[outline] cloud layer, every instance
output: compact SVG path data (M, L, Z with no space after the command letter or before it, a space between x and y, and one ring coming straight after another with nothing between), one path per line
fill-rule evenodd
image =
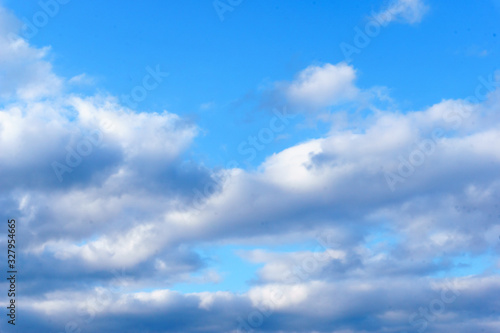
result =
M232 169L214 170L187 160L186 154L198 132L197 126L170 112L140 113L123 106L111 95L82 96L63 89L72 83L54 74L47 58L48 49L36 49L22 39L1 37L0 72L4 76L0 82L0 209L3 218L18 217L23 269L23 332L84 331L119 332L236 332L240 331L289 332L401 332L421 329L427 332L495 332L500 323L498 308L500 253L499 234L500 148L492 143L500 141L500 93L497 75L482 79L470 99L444 100L428 108L405 113L373 109L361 119L346 112L347 126L332 125L328 134L293 145L268 157L256 170ZM313 112L344 103L364 103L369 92L355 86L356 68L341 63L313 65L298 73L294 81L277 84L275 92L297 111ZM196 250L198 244L213 246L223 244L254 245L254 249L237 252L243 260L260 265L246 293L228 291L184 293L171 290L176 283L192 282L195 273L215 282L221 277ZM398 1L387 9L411 23L419 21L425 8L419 1ZM15 33L18 22L4 10L0 10L0 35ZM269 250L269 244L314 244L313 248L287 251Z

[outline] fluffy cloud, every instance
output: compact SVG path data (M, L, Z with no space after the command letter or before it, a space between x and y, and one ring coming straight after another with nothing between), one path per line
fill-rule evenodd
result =
M50 49L48 48L37 49L31 46L23 39L16 35L21 26L20 22L8 12L4 8L0 7L0 51L0 95L1 99L6 99L19 98L27 100L32 100L47 96L55 95L62 89L62 79L53 73L52 66L48 61L44 60Z
M299 73L294 81L284 85L283 89L288 103L294 105L299 108L313 109L317 109L333 105L352 100L358 95L359 91L354 84L356 76L355 70L350 66L344 63L340 63L336 65L328 64L321 66L310 66Z
M452 274L460 265L465 250L472 257L499 250L496 216L500 213L495 199L499 193L498 168L500 161L499 150L489 142L498 139L498 116L492 112L500 94L495 90L486 102L472 105L464 101L444 101L426 110L405 114L379 113L367 119L362 131L334 129L328 136L296 145L268 158L257 171L226 170L218 190L208 197L199 208L177 187L171 188L168 181L160 187L154 183L164 168L169 169L196 131L170 114L137 114L121 109L109 100L70 98L68 103L74 113L71 121L61 112L48 115L25 108L26 117L18 120L19 132L35 131L23 139L40 145L39 152L49 151L58 140L41 134L45 128L43 121L77 127L83 132L98 127L102 120L112 119L113 128L103 129L102 148L117 152L110 165L91 166L83 182L75 181L72 186L60 185L52 170L46 170L53 184L41 184L38 191L31 183L33 179L17 177L19 188L2 196L26 224L24 232L30 236L29 256L46 262L68 281L78 281L62 266L73 263L89 281L110 281L105 273L112 269L124 268L133 290L145 285L182 281L184 274L197 271L203 266L193 253L182 251L182 246L215 241L249 242L252 238L262 244L269 237L302 235L302 239L313 239L322 230L330 230L335 240L335 247L322 250L328 257L309 272L302 264L315 254L307 251L288 254L255 251L243 256L251 261L264 263L253 288L243 296L208 294L195 296L174 294L170 291L128 296L122 292L113 295L121 306L103 310L92 324L105 331L121 317L146 304L156 311L174 312L174 307L201 317L217 313L217 305L232 309L233 317L216 317L230 322L262 307L276 288L285 294L272 308L273 314L263 327L286 329L289 316L320 317L318 324L293 329L300 331L326 331L334 325L361 332L366 326L348 321L349 316L365 315L375 319L374 327L398 323L402 329L413 311L433 300L431 282L424 283L411 294L411 301L398 295L407 293L414 279L436 274ZM388 171L398 173L400 155L409 161L412 151L419 147L419 142L430 139L438 126L444 133L433 143L435 147L422 164L392 191L384 175ZM72 302L75 298L53 285L33 302L33 313L41 313L50 306L71 307L58 302ZM455 328L450 318L461 315L457 301L455 310L436 322L435 327ZM28 154L32 165L51 162L46 153ZM384 311L361 305L383 297L388 303ZM459 129L451 116L465 110L471 114ZM171 330L196 331L196 323L179 322ZM291 281L282 281L280 274L297 270L302 269ZM9 107L1 112L4 117L22 117ZM177 295L175 306L164 305L166 295ZM146 175L137 160L144 160L151 164ZM157 262L167 262L170 270L163 271ZM56 136L66 127L59 125L51 133ZM481 294L469 294L468 301L482 298ZM230 333L235 324L217 328ZM56 146L65 153L66 139ZM29 270L35 276L37 265L29 264ZM7 170L14 177L18 164ZM385 286L397 283L398 287L388 291ZM199 187L211 177L199 178ZM339 299L342 306L332 304L332 299ZM57 322L62 323L70 314L66 313ZM141 275L142 269L151 273L149 277ZM134 311L137 321L144 317ZM158 325L148 329L159 331Z
M113 332L118 327L125 329L140 321L142 329L151 332L171 332L184 331L211 332L215 330L222 332L264 331L269 332L364 332L371 330L390 333L411 330L424 330L435 333L447 328L460 333L470 332L473 327L485 332L495 332L495 328L500 322L496 316L485 312L495 306L496 301L494 295L500 291L499 280L492 277L469 277L442 282L422 281L412 282L402 279L372 279L368 281L353 280L334 283L312 282L288 286L274 284L254 288L245 296L223 292L182 294L168 290L158 290L151 292L125 293L113 288L106 289L100 288L84 293L54 292L36 301L27 303L27 313L44 315L39 322L41 328L51 327L47 319L49 315L60 327L70 324L75 328L84 330L91 327L102 332ZM298 317L310 320L294 320Z
M498 216L500 149L491 142L498 142L500 91L494 77L478 91L476 100L444 100L424 110L402 113L375 110L353 126L333 126L327 135L296 144L270 156L255 170L230 169L212 170L182 159L198 132L197 127L171 112L139 113L123 106L110 96L82 96L48 88L67 82L53 73L41 50L34 49L20 38L2 40L0 72L12 75L9 71L25 61L36 68L33 72L22 74L14 85L1 88L0 131L0 209L3 218L18 216L22 243L24 320L20 323L22 332L83 329L104 332L236 332L238 328L272 332L396 332L425 328L430 332L494 332L499 323L495 297L500 291L496 258L500 252ZM197 244L259 244L264 248L272 244L315 242L315 248L289 251L255 249L238 252L243 259L261 265L245 294L223 291L183 294L170 288L176 283L195 281L192 274L199 273L216 282L220 274L194 250ZM355 68L342 63L335 65L312 66L299 73L295 81L278 85L282 97L297 108L319 109L359 99L363 92L355 86ZM7 34L16 21L2 10L1 31ZM200 200L195 191L208 185L213 189ZM417 2L406 2L406 11L418 9ZM414 17L400 9L400 16L411 21ZM431 311L429 316L421 314L420 307Z

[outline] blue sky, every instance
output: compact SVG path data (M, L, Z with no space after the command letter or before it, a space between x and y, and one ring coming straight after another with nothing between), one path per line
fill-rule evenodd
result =
M137 110L150 112L165 109L193 120L207 132L196 140L192 157L211 166L220 166L232 159L240 160L236 145L260 128L268 116L267 112L257 112L259 88L277 81L292 80L299 71L314 63L337 63L346 60L339 46L342 42L353 43L356 27L364 29L370 15L383 5L372 1L358 1L351 3L328 1L293 1L285 5L278 1L243 2L232 11L225 12L221 23L211 2L187 1L178 2L150 1L146 6L129 1L120 3L92 1L74 1L60 8L64 15L57 15L29 41L39 47L50 45L53 49L54 72L67 78L84 72L94 79L91 91L105 91L117 97L128 93L147 73L144 67L157 65L170 75L137 106ZM497 33L498 6L492 0L480 6L472 2L461 4L459 9L449 9L453 2L437 1L418 25L393 24L384 29L361 53L353 56L352 63L358 71L357 85L366 88L376 86L386 87L402 111L421 109L447 98L458 98L469 95L477 83L477 77L493 72L497 67L495 55L499 53ZM317 135L317 131L298 131L288 128L289 140L274 143L255 160L254 167L270 154ZM36 1L4 1L19 17L31 20L40 7ZM210 106L209 110L199 110L202 104ZM254 103L236 103L250 98Z
M183 1L88 1L66 0L19 1L1 0L0 5L0 216L18 220L20 286L19 315L15 329L2 319L1 331L36 332L287 332L496 332L500 322L495 296L500 292L500 212L499 143L500 67L500 1L463 2L423 0L337 1L251 1L247 0ZM419 313L422 306L429 309L432 319ZM1 234L0 243L6 247L6 233Z

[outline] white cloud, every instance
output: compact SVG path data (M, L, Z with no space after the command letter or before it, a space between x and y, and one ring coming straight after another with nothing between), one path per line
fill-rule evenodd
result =
M36 298L27 298L25 311L29 314L48 315L59 325L64 325L70 320L80 323L82 330L90 323L85 321L91 318L91 326L102 331L115 329L127 330L130 320L124 322L122 318L133 318L142 323L142 328L160 331L158 327L151 324L150 316L159 316L169 323L169 328L179 331L193 332L211 327L218 327L218 332L236 332L238 328L237 318L242 318L248 323L254 324L249 328L258 329L269 320L282 331L307 332L332 332L331 327L344 327L339 332L366 333L364 322L356 319L360 316L371 318L379 327L391 327L392 330L380 330L384 332L417 330L422 327L419 321L409 322L410 315L417 319L425 318L419 312L419 308L425 308L434 320L427 322L437 328L462 333L470 332L473 327L484 328L484 332L493 333L499 320L493 319L487 309L494 308L496 301L495 297L500 291L499 279L494 276L456 278L448 281L440 279L412 281L402 278L393 279L375 278L368 280L357 279L327 282L315 282L292 285L271 284L253 287L248 293L239 295L228 292L210 292L183 294L167 289L160 289L148 292L116 293L116 287L91 289L85 292L52 292ZM290 316L297 316L309 320L291 321ZM186 311L190 313L189 321L181 320ZM439 301L444 308L436 311ZM467 318L458 322L456 318Z
M213 103L212 101L210 102L206 102L201 104L200 106L200 110L206 111L207 110L213 109L215 106L216 105L214 101Z
M0 69L15 84L0 87L5 106L0 111L0 209L19 218L28 254L24 263L26 292L23 300L28 312L48 315L61 330L70 315L79 316L75 309L97 302L99 311L92 328L97 331L125 331L123 318L151 324L148 316L162 314L161 318L177 325L171 329L184 332L205 330L234 332L234 319L271 304L274 322L285 330L303 332L331 330L332 323L350 332L366 332L363 323L345 318L369 318L384 327L407 330L407 316L434 299L445 281L427 276L453 272L464 251L473 257L498 252L498 215L500 148L492 143L500 141L500 92L491 90L482 102L473 104L460 100L445 100L424 110L402 113L378 111L353 126L334 126L327 135L296 144L267 158L255 172L236 169L219 171L222 181L204 199L204 205L198 205L192 191L213 183L214 171L196 166L188 170L181 160L197 133L197 128L171 112L139 113L122 106L111 96L78 97L64 92L64 79L55 75L45 57L49 49L34 49L21 39L1 40ZM275 245L289 241L312 241L320 230L330 230L336 247L320 251L328 258L296 280L282 282L282 273L306 266L314 251L289 252L250 250L242 257L263 264L247 293L214 292L183 294L166 288L179 281L200 282L189 274L204 269L207 262L193 250L194 245L219 243ZM279 86L288 102L312 111L359 99L361 92L355 86L356 72L353 67L343 63L307 67L294 81ZM496 274L460 278L452 282L468 296L454 303L436 324L443 331L467 332L482 326L493 331L496 322L488 317L500 289ZM444 135L434 141L435 148L417 169L391 192L384 177L384 171L398 172L399 156L407 159L439 127ZM100 144L60 183L50 165L54 161L65 162L68 146L74 148L89 133L97 129L102 135ZM106 287L88 287L74 292L76 281L113 285L109 272L123 267L129 283L126 290L106 293ZM420 1L393 2L391 11L410 23L419 21L423 12ZM216 283L221 277L210 269L201 279ZM9 18L1 12L0 31L10 31ZM290 315L305 318L300 327L290 320ZM153 291L143 291L152 285L160 289ZM276 298L276 290L281 290L284 296ZM455 318L463 318L467 318L458 325Z
M382 22L389 23L395 21L399 21L411 24L419 23L427 12L428 12L429 8L425 3L424 0L391 0L385 9L378 13L374 15L376 20Z
M344 63L340 63L336 65L328 64L321 66L311 65L299 73L293 82L285 84L281 84L280 89L282 89L288 102L299 108L314 109L318 109L353 100L359 94L359 90L355 87L354 82L356 75L354 68Z
M83 73L78 75L77 75L69 79L68 82L69 84L78 85L91 85L95 82L94 78L90 77L85 73Z
M63 80L53 73L51 64L45 59L50 50L48 47L40 49L35 48L31 46L23 39L16 36L16 34L19 30L21 25L18 20L3 8L0 7L0 52L0 98L6 99L19 98L26 100L32 100L47 96L53 96L58 94L62 88L62 84Z

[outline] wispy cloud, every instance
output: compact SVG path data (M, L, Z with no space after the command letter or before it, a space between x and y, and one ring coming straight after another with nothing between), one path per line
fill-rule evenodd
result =
M424 0L391 0L385 8L379 12L374 15L375 19L382 22L389 23L394 21L399 22L397 21L412 24L419 23L423 18L428 11L430 7L425 4Z

